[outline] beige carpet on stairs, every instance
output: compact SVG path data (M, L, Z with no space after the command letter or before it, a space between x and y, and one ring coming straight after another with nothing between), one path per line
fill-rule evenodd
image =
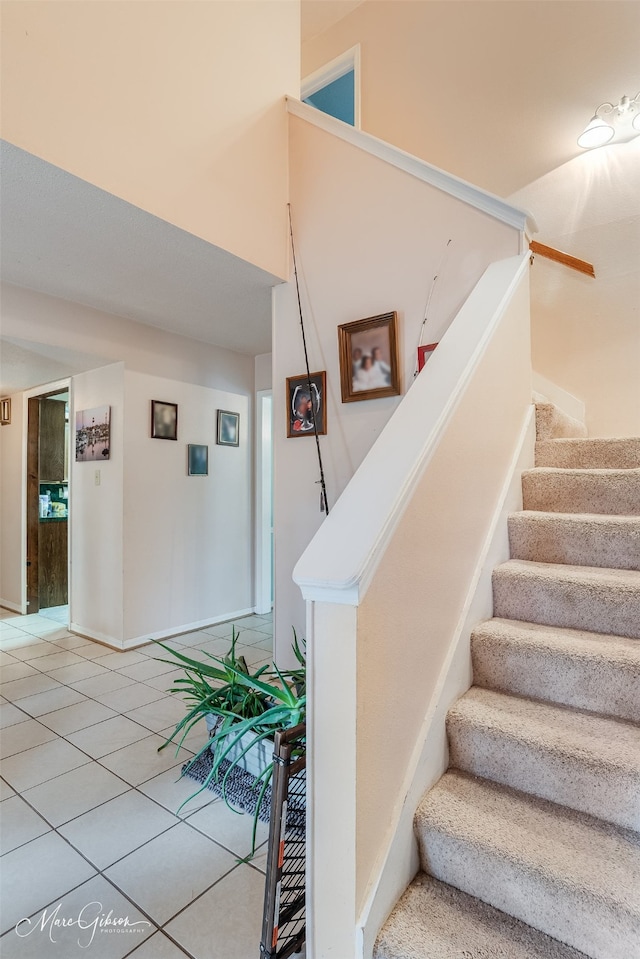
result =
M477 626L471 638L474 686L452 707L447 718L451 768L421 802L414 819L422 869L379 932L374 959L630 959L640 959L640 438L587 439L583 425L543 402L536 404L536 468L523 474L524 511L509 517L510 560L494 571L494 619Z

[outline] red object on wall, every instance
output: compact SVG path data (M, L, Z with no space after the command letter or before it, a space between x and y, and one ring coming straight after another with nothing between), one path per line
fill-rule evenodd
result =
M423 345L418 347L418 372L420 372L439 343L430 343L432 344Z

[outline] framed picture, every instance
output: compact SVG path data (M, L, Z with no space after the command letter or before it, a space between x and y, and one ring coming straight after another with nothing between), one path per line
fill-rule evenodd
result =
M106 460L110 459L110 406L103 406L97 408L76 412L75 425L76 461L81 462L89 461L93 462Z
M0 425L9 425L11 421L11 398L4 398L0 400Z
M218 410L217 419L217 444L221 445L239 447L239 413L221 410Z
M286 378L287 417L287 438L309 435L314 435L314 417L318 434L326 434L327 428L326 401L326 372L323 371Z
M193 476L208 476L208 445L188 444L188 475Z
M342 402L351 402L385 397L401 394L400 379L397 351L397 316L396 311L338 326Z
M422 370L428 360L432 355L438 344L438 342L424 345L418 347L418 373Z
M151 437L168 440L177 440L177 431L178 409L178 404L152 400L151 403Z

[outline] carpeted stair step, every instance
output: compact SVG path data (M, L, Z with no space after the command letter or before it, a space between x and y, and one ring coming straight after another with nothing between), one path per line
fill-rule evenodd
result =
M536 440L543 440L570 437L587 437L587 430L585 424L565 413L551 403L538 402L535 404L536 410Z
M552 702L640 723L640 643L633 639L495 618L475 627L471 639L474 682L476 686L509 692L524 697Z
M510 515L508 521L510 552L511 558L538 562L640 570L640 516L616 516L598 514L554 513L528 510Z
M400 899L380 933L373 952L373 959L584 959L584 954L495 909L478 899L430 877L420 872Z
M640 640L640 571L615 570L511 560L496 568L493 573L494 615L502 618L617 635Z
M591 815L619 826L640 831L640 728L634 724L553 704L534 701L495 691L472 687L447 713L447 723L451 766Z
M640 468L640 437L626 437L624 438L572 438L541 440L536 443L535 452L535 462L537 467L553 467L567 469L623 469Z
M605 470L591 469L559 469L551 467L542 467L524 472L522 477L523 509L560 513L640 515L640 469Z
M640 836L569 809L457 771L450 771L425 795L416 813L415 824L423 869L436 878L486 902L595 959L640 959Z

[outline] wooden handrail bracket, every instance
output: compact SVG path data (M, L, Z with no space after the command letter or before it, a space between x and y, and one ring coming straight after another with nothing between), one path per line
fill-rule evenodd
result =
M530 248L531 252L552 260L591 277L595 279L595 273L594 266L587 262L551 247L537 242L538 241L530 241Z

